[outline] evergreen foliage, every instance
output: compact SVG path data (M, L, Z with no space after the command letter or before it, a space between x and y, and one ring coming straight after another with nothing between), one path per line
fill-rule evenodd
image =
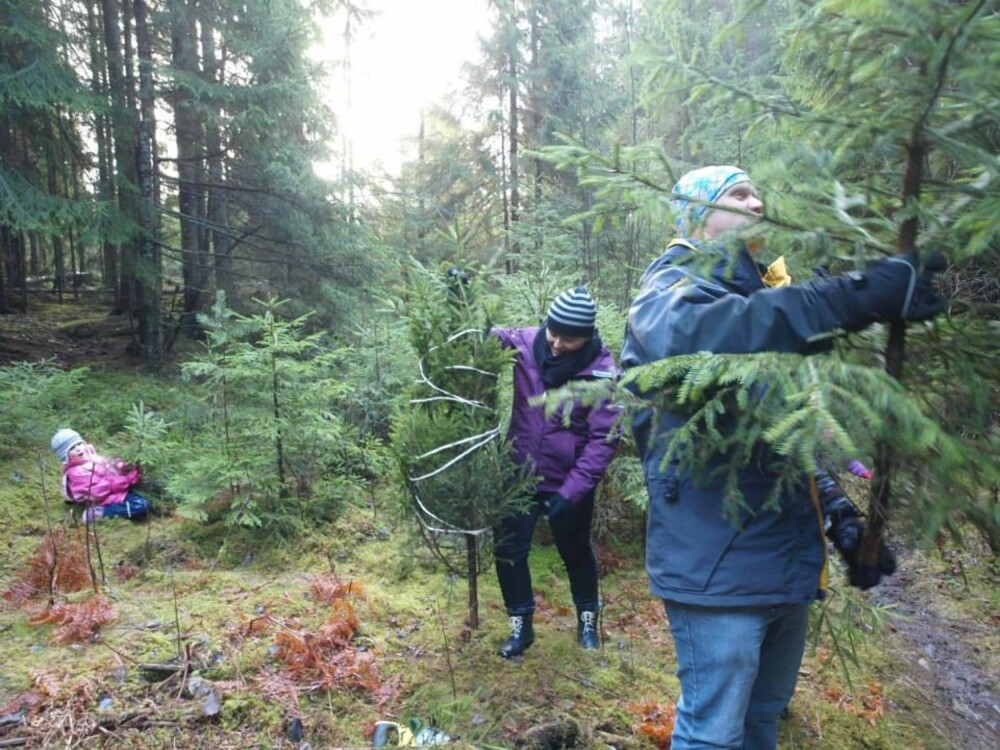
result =
M18 362L0 368L0 449L10 449L25 442L47 447L52 434L60 427L65 427L67 405L76 403L82 398L89 369L84 367L67 370L60 369L52 360L36 362ZM80 425L75 428L83 431L86 426Z
M801 281L817 264L839 273L891 252L943 248L955 264L943 281L954 292L951 317L928 328L911 326L902 389L876 373L902 349L887 348L881 327L840 344L832 357L800 362L769 355L758 355L751 364L728 356L692 369L690 363L659 363L650 383L679 394L694 419L673 446L693 463L700 445L730 457L729 475L760 439L767 442L796 474L812 465L818 437L829 428L839 451L853 445L870 460L890 445L903 465L882 465L899 484L897 525L929 537L972 520L996 546L998 520L991 508L996 480L995 410L979 408L997 397L1000 372L986 337L996 332L995 298L971 298L962 292L979 286L969 274L996 274L996 202L998 198L995 113L1000 105L1000 77L995 66L985 71L981 62L996 54L997 18L984 3L817 2L811 5L751 2L705 2L730 23L719 30L706 52L733 50L732 41L745 39L745 50L760 46L759 32L767 31L767 55L727 75L722 64L687 53L687 42L667 32L692 28L701 16L684 4L667 2L647 4L646 13L665 22L650 40L668 43L642 59L649 74L645 92L648 102L686 102L700 118L682 124L691 137L717 142L716 123L743 123L740 157L762 191L767 212L769 254L786 253L792 274ZM575 171L598 198L589 215L623 216L639 210L661 225L669 224L669 189L694 155L683 138L666 143L658 160L642 158L648 147L597 154L575 141L546 151L550 158ZM799 403L804 394L824 392L839 388L838 407L851 409L841 416ZM705 402L688 401L698 394L676 388L689 381L701 384ZM724 151L700 152L700 164L730 159ZM904 170L907 159L928 169L922 181ZM755 372L776 377L771 387L765 377L746 379ZM788 422L773 421L776 406ZM817 373L830 382L811 386ZM884 349L888 361L872 355Z
M105 225L110 207L105 203L90 200L78 177L82 140L80 131L81 117L103 105L86 89L71 61L63 53L71 39L62 27L60 13L48 3L30 3L2 0L0 4L0 263L0 282L17 288L25 284L29 274L40 273L41 260L30 241L31 237L60 246L63 238L75 232L84 233ZM60 290L63 282L62 256L55 258L53 272ZM6 307L4 290L0 286L0 312Z
M877 441L891 439L896 450L914 465L922 464L940 476L956 476L967 469L968 453L960 441L946 433L895 380L879 369L852 364L840 358L769 354L719 356L705 353L671 358L627 372L622 387L645 395L640 403L687 415L687 423L675 432L666 450L665 463L677 463L689 476L710 478L726 477L727 499L739 503L738 474L741 468L765 455L781 480L774 488L772 498L776 503L782 491L794 488L819 467L840 466L853 456L868 454Z
M174 450L180 453L177 473L170 478L169 489L182 500L180 513L205 520L221 509L227 523L263 527L270 531L289 532L297 522L330 518L347 490L358 488L350 470L365 463L352 430L339 416L336 406L348 397L353 387L336 376L346 350L329 348L322 333L305 334L306 316L288 320L280 316L284 303L274 299L259 302L262 312L246 317L227 309L222 295L201 322L208 333L204 353L183 365L184 378L204 385L206 410L185 446Z
M468 576L470 624L478 626L478 603L475 581L482 568L480 561L489 530L505 515L520 507L528 487L520 469L509 460L498 408L501 378L509 369L511 356L490 333L496 314L496 298L489 295L481 278L431 271L415 265L406 298L399 302L398 310L407 322L410 343L418 358L415 384L408 391L409 401L394 418L392 441L412 508L428 548L453 571Z

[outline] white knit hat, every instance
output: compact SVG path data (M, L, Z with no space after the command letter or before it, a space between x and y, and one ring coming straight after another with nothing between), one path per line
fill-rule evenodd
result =
M590 338L594 335L596 319L596 306L591 296L584 287L576 287L559 294L549 308L546 324L547 329L555 334L572 337Z
M70 449L77 444L85 441L76 430L65 428L57 430L52 438L51 443L51 448L64 464L67 460Z

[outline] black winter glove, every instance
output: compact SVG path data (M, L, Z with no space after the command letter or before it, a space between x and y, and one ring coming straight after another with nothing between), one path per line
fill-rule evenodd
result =
M552 522L555 518L566 510L572 506L565 497L558 493L552 493L543 500L543 506L548 521Z
M946 260L940 253L931 252L919 264L914 255L896 256L876 261L870 264L864 273L851 273L841 277L846 295L854 305L845 327L849 330L857 330L877 321L899 320L918 321L931 319L946 308L948 301L934 290L934 275L946 268Z
M840 554L848 568L848 580L851 585L866 590L878 584L883 576L890 576L896 571L896 560L892 551L885 542L881 542L877 563L874 567L866 564L860 560L861 544L866 528L857 507L839 491L835 482L826 475L817 475L817 485L820 489L823 499L823 507L826 518L826 535Z
M883 576L892 576L896 570L896 559L890 547L883 541L880 545L877 563L874 567L861 562L856 554L849 559L845 557L848 567L848 578L851 585L865 591L879 584Z

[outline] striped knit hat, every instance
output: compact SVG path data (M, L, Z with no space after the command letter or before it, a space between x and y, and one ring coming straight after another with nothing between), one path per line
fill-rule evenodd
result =
M701 223L712 206L729 188L738 183L751 181L746 172L735 166L710 166L690 171L682 176L672 190L671 207L674 214L676 228L680 237L687 237Z
M577 287L560 293L550 306L545 326L554 334L570 337L590 338L594 335L596 318L596 306L591 296L584 287Z

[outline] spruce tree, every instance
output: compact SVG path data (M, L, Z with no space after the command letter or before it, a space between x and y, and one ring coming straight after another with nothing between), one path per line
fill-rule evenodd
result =
M469 279L461 272L432 272L416 266L406 297L397 308L405 318L414 355L416 380L394 422L392 440L401 468L410 503L426 546L454 573L464 575L469 583L469 627L479 627L477 581L490 531L504 515L518 509L528 488L518 468L510 460L502 433L499 403L501 377L508 371L511 356L490 333L495 303L479 278Z
M647 40L660 54L646 56L645 101L671 108L682 102L696 120L676 122L681 134L656 147L661 163L647 172L634 171L624 153L597 154L575 145L550 152L595 188L600 210L610 215L641 209L669 235L670 186L688 167L741 159L762 193L766 205L767 261L784 252L795 280L805 281L817 265L835 272L863 269L868 261L901 251L922 257L931 250L945 250L951 265L939 281L950 295L950 311L932 324L878 326L840 341L830 356L807 359L774 356L681 358L628 375L662 406L688 411L692 419L673 445L674 458L703 467L707 450L725 453L736 464L749 458L744 448L760 440L771 447L787 483L815 468L817 455L857 453L878 465L869 510L877 536L892 498L894 526L929 538L974 523L997 550L1000 530L994 507L998 478L995 403L1000 377L991 343L997 332L997 214L999 198L996 113L1000 107L1000 71L994 63L1000 20L989 2L864 2L770 3L723 0L702 3L727 20L713 39L710 52L739 40L766 53L730 73L676 39L675 32L698 20L683 3L667 0L646 5L652 19L667 9L684 23L665 24ZM719 147L712 132L723 133L721 118L745 125L738 154Z
M182 451L184 469L171 477L170 489L182 499L180 513L201 520L210 520L212 508L224 507L226 523L259 527L285 534L303 520L330 518L333 501L338 500L337 480L350 480L350 468L337 458L345 454L345 445L357 445L356 437L338 414L338 407L348 396L352 387L338 376L343 350L330 347L323 332L306 333L307 316L290 319L284 315L285 303L274 299L257 302L261 312L246 317L228 309L221 294L209 314L202 317L200 323L207 332L204 352L183 364L184 377L205 387L205 413L193 415L192 436Z

